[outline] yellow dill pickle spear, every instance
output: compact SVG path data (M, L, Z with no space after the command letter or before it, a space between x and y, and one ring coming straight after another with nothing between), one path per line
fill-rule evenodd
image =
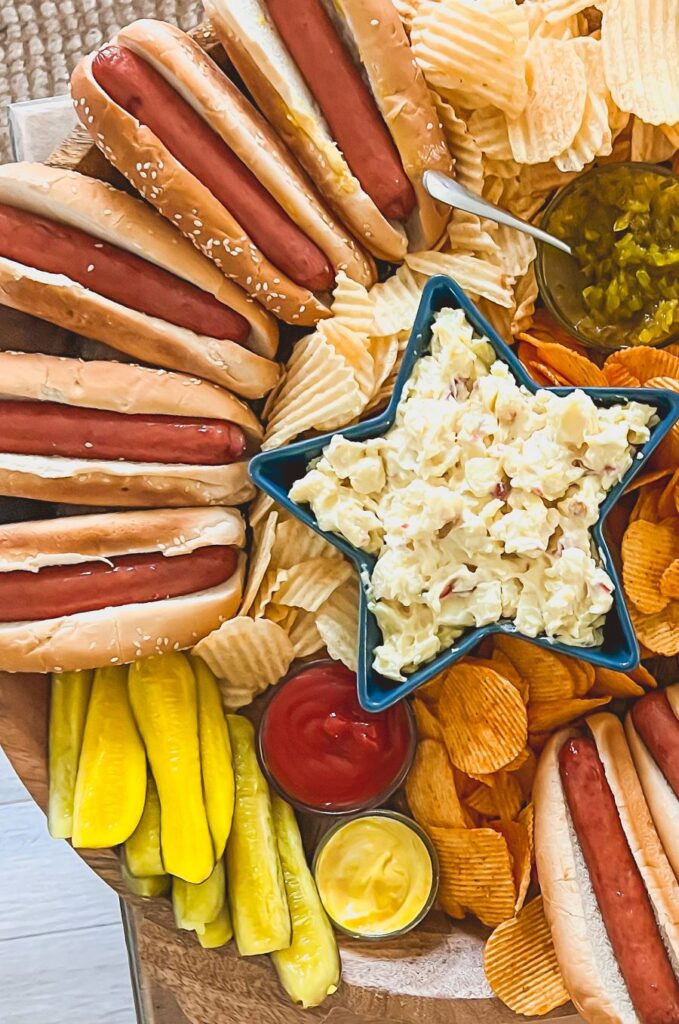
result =
M176 927L185 930L197 930L216 919L225 901L225 873L223 860L220 859L216 864L212 873L204 882L198 884L188 883L176 877L173 882L172 897Z
M160 839L161 819L160 799L152 773L148 772L146 798L142 816L137 827L125 844L125 853L127 865L130 873L138 877L147 877L162 876L166 874L162 859Z
M191 657L190 660L197 683L200 751L204 795L209 825L213 841L215 856L218 860L223 856L231 826L233 815L235 790L230 739L218 684L215 677L207 665L199 657Z
M201 946L206 949L213 949L218 948L227 944L233 936L233 928L228 903L225 901L216 919L206 925L201 929L196 929L198 940Z
M125 842L138 826L144 807L147 779L146 758L143 745L130 706L127 687L127 670L125 666L110 666L95 670L86 720L75 788L72 844L76 848L97 848L111 847Z
M150 657L131 664L129 672L129 693L134 716L144 741L148 758L158 791L161 811L161 850L164 867L169 874L189 882L198 883L205 881L216 865L203 794L198 735L198 714L196 681L188 658L180 653L172 652Z
M227 719L232 748L236 790L233 824L227 845L226 856L229 900L238 952L244 956L262 954L289 947L291 939L291 922L274 828L269 787L260 769L255 751L255 738L253 725L242 716L228 715Z
M164 896L170 892L171 884L171 878L167 874L152 876L137 876L130 871L124 851L121 858L121 875L128 890L134 895L149 899Z
M333 929L323 907L311 872L308 866L297 821L293 809L275 792L272 796L273 818L292 924L292 941L289 948L272 953L272 959L282 986L293 1001L305 1008L317 1006L328 996L335 992L339 984L341 970L339 954Z
M49 734L49 780L48 829L53 838L70 838L72 834L74 801L77 772L93 678L92 671L81 670L53 674L51 680Z

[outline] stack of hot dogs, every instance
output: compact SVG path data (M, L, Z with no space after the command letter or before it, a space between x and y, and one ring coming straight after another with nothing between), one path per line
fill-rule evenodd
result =
M258 109L199 45L177 28L154 20L134 23L76 68L71 89L78 116L105 157L133 186L127 191L75 172L29 163L0 167L0 303L90 339L72 350L88 359L0 351L0 495L127 510L6 526L0 534L0 670L44 671L97 666L191 645L238 609L242 574L243 520L227 507L241 505L255 496L246 465L263 436L257 417L244 401L264 398L278 382L279 320L307 328L328 317L338 272L368 287L377 279L375 258L400 262L409 247L433 247L445 230L447 211L428 198L420 182L425 166L450 172L453 166L424 78L415 64L405 31L391 0L299 0L295 3L211 0L208 13Z
M679 684L648 694L633 705L624 723L608 712L591 716L582 728L567 728L552 737L542 754L534 789L536 859L545 910L565 984L576 1006L590 1024L676 1024L679 1017L679 745Z

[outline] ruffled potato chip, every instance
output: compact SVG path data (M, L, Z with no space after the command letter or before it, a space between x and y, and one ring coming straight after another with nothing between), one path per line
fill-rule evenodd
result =
M582 123L588 92L586 67L577 50L567 41L536 37L531 42L527 57L528 102L517 120L508 120L508 132L513 158L521 164L538 164L556 157L572 144Z
M350 577L332 593L316 613L316 625L331 658L343 662L351 671L356 671L357 665L359 588L356 574L352 571Z
M483 154L477 143L469 131L465 122L456 112L452 106L445 101L433 91L432 96L450 152L455 162L455 180L479 195L482 193L484 177Z
M499 925L488 940L484 954L484 970L493 992L514 1013L535 1016L549 1012L567 1003L570 999L559 968L548 923L545 916L541 896L526 905L515 918Z
M613 367L624 367L643 387L651 378L661 377L679 379L679 357L668 348L658 349L642 347L622 349L609 356L604 367L604 376L611 382L607 371Z
M576 680L568 665L560 659L558 654L514 636L497 634L494 645L497 651L502 653L513 664L520 675L528 683L530 700L556 700L574 696L576 688Z
M482 259L466 254L450 254L434 251L411 253L406 256L406 264L415 272L430 276L445 274L451 277L464 289L477 296L482 296L499 305L509 308L514 306L513 278L506 274L501 267L495 266Z
M467 828L471 823L463 808L457 793L454 772L444 745L440 742L432 739L425 739L418 744L414 761L406 782L406 795L411 812L420 825L426 829L434 826L456 828Z
M670 139L662 127L647 124L637 117L634 117L632 125L630 160L654 163L663 162L672 158L677 147Z
M512 151L508 135L506 118L503 111L491 106L486 106L472 112L467 122L468 128L470 132L485 156L493 160L503 161L512 160Z
M674 124L679 122L679 20L677 16L676 0L607 0L603 17L601 35L606 80L614 101L621 110L634 114L650 125Z
M647 614L661 612L667 605L670 599L661 593L660 582L664 572L679 555L679 519L668 519L658 523L641 520L631 523L626 532L622 543L623 581L626 593L640 611Z
M342 271L338 274L331 307L334 321L362 336L367 336L371 333L373 325L373 312L374 302L367 290L362 284L353 280Z
M337 549L309 527L295 518L291 518L283 522L279 522L275 534L275 539L271 551L271 566L276 569L289 569L301 562L312 559L321 558L333 560L342 560L342 555Z
M564 172L580 171L596 157L610 154L612 150L613 138L609 117L609 105L610 95L604 75L600 40L589 36L573 39L571 45L583 62L585 67L587 82L587 92L582 121L574 138L565 150L554 158L555 165Z
M438 703L438 716L441 723L448 752L454 765L464 772L488 774L499 770L513 760L526 745L527 731L526 708L515 686L496 672L483 667L461 665L454 666L445 674L443 687Z
M679 599L679 558L676 558L666 569L661 578L660 588L662 594L672 599Z
M410 269L403 264L397 269L396 273L383 282L375 284L370 291L370 295L374 302L373 325L373 334L379 336L405 333L409 334L413 325L423 290Z
M590 694L595 697L606 696L625 699L638 697L643 695L645 691L641 685L637 683L629 676L624 673L602 667L597 666L595 670L595 683Z
M533 343L537 349L540 361L551 367L564 379L571 385L579 387L608 387L604 373L588 358L571 349L556 343L535 339Z
M501 10L489 10L471 0L420 0L411 26L411 41L414 54L430 84L451 97L453 103L463 108L496 106L514 118L520 113L526 103L525 56L527 37L527 21L524 12L510 12L511 18L503 18Z
M564 700L534 701L528 704L528 723L531 734L552 731L584 716L609 703L610 697L584 699L572 698Z
M532 840L529 835L527 823L520 821L501 821L491 825L495 830L500 832L506 839L512 859L514 879L516 888L515 913L519 912L523 906L531 882L532 860Z
M277 603L311 612L317 612L337 589L351 577L353 571L351 566L347 561L320 557L300 562L285 571L285 578L278 586L272 599Z
M418 736L421 739L431 739L439 741L443 741L443 732L440 723L428 705L421 699L415 698L411 705L415 718Z
M523 796L520 784L515 775L506 770L502 770L489 777L489 784L481 783L466 799L466 804L474 810L487 817L511 822L518 814L523 804Z
M290 609L297 613L295 619L286 628L297 658L305 658L321 650L324 646L324 642L319 633L316 624L316 618L315 613Z
M474 914L483 923L492 927L513 916L516 896L512 859L506 840L503 835L491 828L459 829L431 827L429 833L438 855L440 867L439 901L444 910L449 913L449 905L460 906Z
M278 519L278 511L273 510L268 515L260 529L253 528L254 538L249 562L247 582L239 612L240 616L248 613L254 602L258 591L264 579L271 560L271 554L274 544Z
M218 679L224 703L229 708L235 710L248 704L259 694L285 676L295 656L294 648L287 634L279 625L264 618L255 620L247 616L239 616L228 621L199 642L193 649L193 653L202 658Z
M632 605L629 610L638 640L652 652L669 657L673 657L679 653L679 601L671 601L662 612L650 614L645 614L639 611Z

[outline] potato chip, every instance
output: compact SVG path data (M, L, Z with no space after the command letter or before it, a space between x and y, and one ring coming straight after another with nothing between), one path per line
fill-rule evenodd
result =
M496 928L486 944L484 955L484 970L493 992L514 1013L535 1016L549 1012L567 1003L570 999L559 968L548 924L544 912L542 900L541 895L527 904L516 917L501 924Z
M420 825L427 829L433 826L456 828L466 828L470 822L460 802L456 789L454 773L443 743L430 739L425 739L418 744L413 765L406 781L406 795L411 812Z
M525 703L528 698L528 681L523 678L518 668L510 658L498 647L495 644L491 656L491 662L494 663L499 674L504 676L512 682L522 694Z
M490 669L456 664L447 672L438 705L438 716L443 728L446 745L453 764L464 772L489 773L499 770L516 757L526 744L527 730L526 708L514 685Z
M513 916L516 894L511 855L505 837L491 828L459 829L431 827L429 833L438 855L440 867L439 903L446 912L450 903L464 908L472 913L483 923L491 927Z
M271 558L271 552L274 544L278 519L278 512L274 510L269 513L261 529L253 529L254 537L249 563L247 583L239 612L240 616L246 614L252 605L268 568Z
M642 696L645 692L642 686L637 683L624 673L597 666L595 670L595 683L590 694L595 697L606 696L625 699Z
M677 469L668 481L665 481L663 489L658 499L657 505L658 517L660 520L669 519L676 515L676 490L679 485L679 469Z
M662 594L672 599L679 599L679 558L676 558L666 569L661 578L660 588Z
M524 904L531 880L532 864L532 841L525 823L518 821L505 821L494 822L492 827L504 836L511 854L514 879L516 890L515 913L519 912Z
M554 730L592 712L598 708L604 706L610 702L610 697L584 699L572 698L563 700L541 701L535 701L528 704L528 724L531 734Z
M574 678L575 690L575 696L580 697L586 696L589 692L595 681L595 670L593 665L578 658L568 656L561 654L557 654L561 663L566 665Z
M671 468L662 468L664 469L652 470L640 474L626 487L625 494L629 494L640 489L648 484L651 484L664 479L672 473Z
M478 296L482 296L499 305L509 308L513 306L514 300L512 287L513 279L500 268L474 256L465 254L449 254L433 251L411 253L406 256L406 262L410 269L428 276L439 274L445 274L453 278L461 287Z
M269 568L266 572L255 597L255 599L249 610L249 615L254 619L258 619L265 615L268 607L276 594L287 578L287 570L278 570L274 568Z
M544 387L555 387L569 385L564 379L551 368L542 363L535 361L530 361L526 367L529 371L532 378L536 383Z
M300 562L285 571L286 577L277 590L273 599L278 603L316 613L337 588L349 579L353 570L348 561L319 557Z
M534 806L533 802L529 802L523 809L516 820L525 826L528 835L531 861L532 863L535 859L534 848Z
M287 607L283 605L268 602L264 611L264 617L278 624L290 635L290 631L300 613L299 609ZM252 616L256 618L262 616Z
M495 233L495 239L500 248L500 254L497 260L498 264L503 267L506 273L512 277L519 278L527 274L537 254L536 246L532 237L505 225L499 225Z
M297 658L304 658L316 653L324 647L324 642L318 631L316 623L316 617L313 612L301 611L291 625L285 625ZM290 611L298 611L296 608Z
M399 354L399 338L397 334L382 336L371 336L369 343L369 348L373 363L373 390L371 398L379 394L380 390L396 365Z
M666 161L672 157L677 147L672 143L661 127L648 124L637 117L633 118L630 160L654 163Z
M649 349L646 345L639 348L631 348L623 349L612 354L606 361L604 369L615 366L622 366L643 385L652 378L665 377L679 379L679 357L667 349ZM608 378L606 371L604 375Z
M496 651L501 652L516 668L521 677L529 683L530 700L554 700L573 696L575 692L575 680L567 665L560 659L558 654L514 636L498 633L495 637L494 644Z
M679 20L677 16L676 0L653 0L644 4L636 0L607 0L603 18L601 35L606 79L614 101L621 110L635 114L649 125L674 124L679 122Z
M499 247L495 238L496 226L486 220L482 221L478 216L458 210L454 210L447 229L449 246L452 252L468 252L478 255L483 255L493 258L498 258L500 253Z
M670 600L660 592L660 580L665 570L679 555L679 520L668 519L658 523L641 520L631 523L626 532L622 543L623 581L625 590L630 599L641 612L649 614L662 611Z
M609 92L605 79L602 63L601 42L593 37L585 37L572 40L571 46L584 63L587 81L587 92L581 124L573 140L564 151L554 158L555 166L565 172L580 171L596 157L610 154L612 150L613 137L609 121Z
M654 689L658 687L658 682L652 674L643 664L639 664L636 668L629 671L628 675L636 682L648 689Z
M480 196L483 188L484 174L482 151L469 131L465 122L456 112L452 106L440 98L437 93L432 92L432 97L451 154L455 163L455 180Z
M629 609L630 615L638 640L652 652L669 657L673 657L679 653L679 602L672 600L662 612L650 614L645 614L639 611L632 605Z
M373 326L373 312L374 302L365 287L347 276L343 270L338 275L331 308L335 322L362 336L366 336L371 333Z
M370 295L374 302L374 318L373 331L374 335L389 335L404 332L410 333L420 303L422 288L408 267L404 265L398 268L396 273L383 282L375 284L370 291Z
M566 41L537 37L530 42L527 57L528 100L520 116L508 122L508 132L513 158L521 164L537 164L558 156L572 144L583 121L588 88L585 64L576 50Z
M310 429L329 430L344 426L359 415L365 403L352 368L326 339L314 332L297 343L286 370L285 380L269 419L266 438L261 446L264 451L284 444Z
M418 736L421 739L443 740L443 732L438 720L426 703L418 698L415 698L412 702L411 707L415 717Z
M512 153L507 130L507 122L503 111L491 106L487 106L473 111L469 117L467 124L469 131L486 157L493 160L500 161L512 160Z
M646 486L639 492L639 496L630 516L630 524L639 520L644 520L654 523L658 522L660 518L658 512L658 503L664 489L662 482Z
M275 502L269 495L262 491L258 491L257 495L248 510L247 517L250 525L253 529L258 526L261 521L264 520L275 506ZM284 514L279 508L279 522Z
M517 19L510 24L472 0L421 0L412 22L411 39L414 55L431 85L450 94L454 104L464 108L495 106L515 118L526 104L525 55L527 36L525 14L520 11L519 18L525 22L519 29Z
M278 525L271 553L271 566L276 569L289 569L300 563L311 559L322 558L339 560L343 558L341 552L308 526L294 517Z
M316 625L331 658L343 662L352 672L357 670L358 620L359 594L357 576L352 572L349 578L331 594L316 614Z
M606 363L602 370L608 386L625 388L630 387L640 387L642 382L626 367L616 363L610 364Z
M538 351L540 361L554 368L571 385L581 387L607 387L607 382L603 373L589 358L559 344L535 339L534 344Z
M255 620L246 616L239 616L228 621L199 642L193 649L193 653L202 658L219 680L223 701L228 708L237 709L248 704L260 693L286 675L295 655L293 646L285 631L278 625L264 618Z
M417 697L423 700L432 707L437 706L439 700L445 683L445 673L441 673L417 688Z
M524 763L517 768L514 773L521 787L525 799L531 798L534 780L537 768L537 760L532 747L528 747L528 756Z
M486 175L491 175L503 179L510 179L515 178L520 174L521 166L517 162L510 158L505 160L495 160L488 157L484 157L484 170Z
M373 392L373 364L368 345L368 336L359 335L344 323L336 319L321 321L317 328L317 333L329 343L351 368L365 404Z

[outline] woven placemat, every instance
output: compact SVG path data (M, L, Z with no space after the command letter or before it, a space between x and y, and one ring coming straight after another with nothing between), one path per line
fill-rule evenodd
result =
M111 37L121 27L141 17L154 17L178 24L186 30L195 26L202 17L202 6L198 0L0 0L0 163L11 159L7 123L7 104L14 101L41 98L67 91L70 72L80 58Z

